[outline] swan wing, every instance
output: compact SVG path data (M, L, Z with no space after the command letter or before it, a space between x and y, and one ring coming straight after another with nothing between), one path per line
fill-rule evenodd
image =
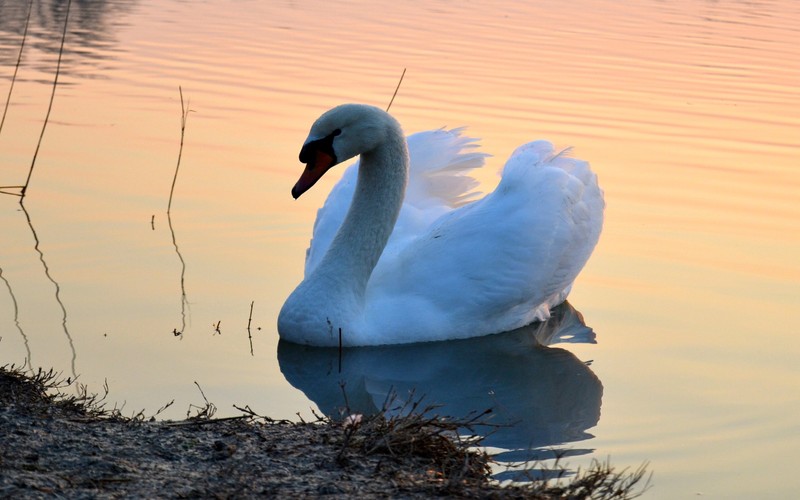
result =
M412 134L407 139L410 160L409 177L405 198L398 220L383 255L388 256L394 255L412 239L421 233L434 221L444 214L475 199L480 193L473 191L478 184L469 174L471 170L482 166L487 155L472 150L476 147L476 140L462 135L463 128L449 130L441 129ZM352 200L357 180L359 162L347 168L341 179L334 187L323 205L318 211L313 230L311 243L306 253L305 276L309 274L318 264L327 251L346 215Z
M550 308L563 301L598 240L602 225L604 202L594 174L586 162L569 157L566 152L556 153L549 142L537 141L519 147L508 160L498 187L484 198L445 213L389 259L380 259L367 290L368 322L378 327L374 331L394 332L388 342L401 342L405 339L432 340L473 336L509 330L548 316Z

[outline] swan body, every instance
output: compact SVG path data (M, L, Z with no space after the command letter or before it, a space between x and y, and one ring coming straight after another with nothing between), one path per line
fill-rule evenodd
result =
M398 122L387 113L370 105L346 104L327 111L314 123L299 156L307 166L291 193L296 198L312 186L330 167L359 155L361 160L349 168L319 211L306 258L305 277L284 304L277 321L280 337L291 342L321 346L397 344L467 338L508 331L549 317L550 309L563 302L596 244L602 228L604 201L595 176L587 163L556 152L548 141L535 141L519 147L507 161L497 188L481 199L472 191L478 184L467 174L483 164L484 155L473 151L475 141L462 137L459 130L440 130L411 135L407 141Z

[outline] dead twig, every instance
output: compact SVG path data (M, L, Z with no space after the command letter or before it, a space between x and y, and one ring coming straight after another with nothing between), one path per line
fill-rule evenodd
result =
M210 420L216 412L216 406L208 400L198 382L193 382L198 388L205 402L204 406L199 406L192 404L189 405L189 409L187 411L187 421L201 421ZM192 416L191 413L192 409L195 409L196 413ZM218 421L223 419L214 419Z
M246 415L240 415L242 416L237 416L218 418L203 417L199 419L196 417L189 417L187 420L174 422L167 422L163 425L170 427L184 427L188 426L211 425L230 421L243 420L250 420L250 417Z
M243 407L238 406L234 404L232 407L246 415L243 415L254 420L261 420L266 423L275 423L282 424L291 425L294 424L290 421L285 419L281 419L277 420L270 417L258 414L247 405Z
M169 402L157 410L155 414L150 417L150 420L154 422L155 418L168 408L172 406L174 404L175 400L174 399Z

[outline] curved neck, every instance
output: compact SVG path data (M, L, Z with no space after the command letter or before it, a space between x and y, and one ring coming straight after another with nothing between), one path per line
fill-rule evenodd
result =
M355 191L348 213L323 259L309 278L324 281L329 288L328 297L337 295L363 301L365 290L370 277L392 232L402 206L408 175L408 155L406 141L399 127L391 127L387 134L386 140L374 149L361 154Z

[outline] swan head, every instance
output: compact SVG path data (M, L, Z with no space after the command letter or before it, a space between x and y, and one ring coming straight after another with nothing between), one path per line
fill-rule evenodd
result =
M299 160L307 165L292 191L292 196L296 199L315 184L330 168L363 153L369 152L385 141L388 132L392 129L399 129L399 125L388 113L374 106L358 104L344 104L327 111L314 122L299 155Z

